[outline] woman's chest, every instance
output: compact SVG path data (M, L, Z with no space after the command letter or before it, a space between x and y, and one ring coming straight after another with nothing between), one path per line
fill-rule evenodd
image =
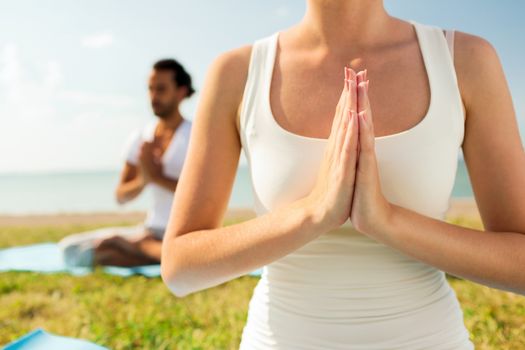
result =
M309 137L328 138L337 103L343 90L343 71L344 61L308 59L291 55L293 57L277 57L270 81L269 102L274 119L283 128L293 133ZM383 57L379 55L357 58L348 62L355 71L366 69L370 83L369 95L374 118L374 125L377 136L394 134L413 127L424 118L429 108L431 90L423 58L415 46L398 50Z
M426 125L412 132L389 137L376 139L375 150L382 194L391 202L436 218L442 217L448 208L456 174L459 149L454 137L447 137L448 130L445 125L434 127ZM292 137L288 134L284 134L261 127L252 129L248 136L249 161L252 189L259 207L257 211L261 213L274 209L283 204L292 202L309 194L313 187L323 158L326 142Z

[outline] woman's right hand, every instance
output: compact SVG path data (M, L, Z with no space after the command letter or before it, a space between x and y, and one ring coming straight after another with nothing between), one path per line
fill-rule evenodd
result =
M357 104L356 73L350 68L345 67L344 87L337 105L324 155L314 187L308 196L304 198L307 205L323 228L326 231L336 228L345 223L349 217L353 196L357 157L358 137ZM359 71L359 75L364 74Z

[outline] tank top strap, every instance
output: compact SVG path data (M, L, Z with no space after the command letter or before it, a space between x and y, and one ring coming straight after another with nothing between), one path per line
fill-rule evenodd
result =
M436 26L418 23L414 21L410 21L414 26L418 35L422 53L428 71L427 74L432 78L436 75L441 74L445 74L446 77L455 79L455 73L451 54L448 41L442 29Z
M268 84L267 80L271 73L269 70L273 68L273 58L275 47L275 40L277 40L278 32L272 34L254 41L251 51L247 76L242 99L239 120L241 142L243 146L247 146L246 134L253 130L254 119L258 110L265 109L260 103L264 103L265 86ZM248 147L244 147L245 151L249 151ZM249 152L246 152L246 156L249 157Z
M448 29L445 31L445 35L449 50L452 60L454 60L454 41L455 31L453 30Z
M424 60L431 89L431 98L438 106L438 118L444 119L451 118L454 133L456 134L459 144L462 144L464 133L464 127L465 115L455 69L453 58L453 36L437 26L419 23L415 21L411 20L409 22L413 24L418 35L419 42Z

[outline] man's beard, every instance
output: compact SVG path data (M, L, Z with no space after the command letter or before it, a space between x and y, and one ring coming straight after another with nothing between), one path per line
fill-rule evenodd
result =
M170 117L175 109L176 108L176 104L172 104L171 106L167 106L158 110L153 109L155 115L160 118L162 119L166 119Z
M164 111L155 113L156 116L162 119L166 119L171 115L171 111L163 110Z

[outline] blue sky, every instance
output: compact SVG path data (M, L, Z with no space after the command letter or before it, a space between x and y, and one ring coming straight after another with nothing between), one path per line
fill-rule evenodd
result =
M122 148L129 132L153 118L148 102L146 80L152 63L162 57L174 57L184 65L193 77L197 93L181 107L184 116L192 120L198 102L200 88L209 64L219 53L248 43L294 24L303 17L306 2L297 0L223 1L100 1L72 1L0 0L0 173L25 172L118 169L122 163ZM523 140L525 133L525 44L525 25L521 17L525 11L524 1L385 0L386 9L394 16L472 33L488 39L495 47L501 59L511 90Z

